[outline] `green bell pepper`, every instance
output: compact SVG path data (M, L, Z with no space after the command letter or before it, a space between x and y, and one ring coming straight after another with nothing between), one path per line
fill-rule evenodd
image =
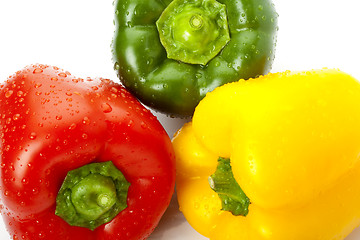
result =
M274 58L274 48L276 43L277 21L278 16L270 0L133 0L116 0L115 5L115 22L116 28L112 45L114 67L122 83L144 104L156 110L173 115L187 116L192 114L199 101L210 91L226 83L258 76L269 72Z

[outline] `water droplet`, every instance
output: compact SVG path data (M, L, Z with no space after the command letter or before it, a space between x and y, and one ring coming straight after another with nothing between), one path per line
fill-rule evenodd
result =
M33 140L36 139L37 135L35 132L32 132L31 134L30 132L29 139Z
M18 91L17 94L18 97L22 97L24 93L22 91Z
M113 87L109 90L113 93L117 93L118 91L118 89L114 87Z
M61 117L63 116L60 115L56 116L56 118L57 120L61 120L63 118Z
M117 62L115 62L114 66L114 70L119 70L120 68L120 64Z
M62 72L63 73L59 73L58 76L63 77L67 77L67 74Z
M26 178L23 178L22 181L23 184L28 184L29 182L30 181Z
M69 126L69 130L74 130L76 128L76 124L74 123L73 123Z
M44 71L40 68L35 68L33 71L34 74L38 74L43 72Z
M84 117L82 122L84 123L82 124L89 125L90 123L90 119L88 117Z
M141 122L141 128L146 129L148 127L146 123L145 122Z
M16 114L13 116L13 120L18 120L20 118L20 114Z
M33 86L36 88L39 88L43 85L41 83L37 83Z
M13 92L12 90L9 90L5 92L5 97L8 98L12 96Z
M133 120L130 120L128 123L128 127L129 127L133 126L133 122L134 124Z
M7 118L5 122L6 124L10 124L12 119L11 118Z
M38 235L38 236L40 239L44 239L45 238L45 234L42 232L41 231Z
M112 111L112 107L107 103L103 103L101 106L101 110L102 109L104 113L108 113Z
M85 139L89 138L88 137L88 135L84 133L83 135L82 133L82 138Z

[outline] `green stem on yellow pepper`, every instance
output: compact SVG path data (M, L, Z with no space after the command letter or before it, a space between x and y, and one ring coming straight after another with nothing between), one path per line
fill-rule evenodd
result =
M234 178L232 170L230 163L230 159L220 158L218 160L218 165L216 170L214 174L209 177L209 184L212 189L218 194L220 199L222 203L222 210L231 212L233 215L238 216L240 215L245 216L248 214L248 209L250 202L249 198L248 198Z

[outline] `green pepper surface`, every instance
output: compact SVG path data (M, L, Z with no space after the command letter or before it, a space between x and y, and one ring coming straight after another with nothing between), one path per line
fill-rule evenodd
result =
M276 43L277 21L278 16L270 0L146 0L116 0L115 5L115 22L116 28L112 46L114 66L122 83L144 104L158 111L177 116L183 116L192 115L195 108L201 99L205 97L206 93L223 84L268 73L274 58L274 48Z

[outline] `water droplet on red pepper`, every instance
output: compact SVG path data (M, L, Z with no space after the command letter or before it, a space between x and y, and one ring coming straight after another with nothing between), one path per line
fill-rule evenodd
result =
M141 128L146 129L147 128L147 124L145 122L141 122Z
M12 90L9 90L5 92L5 97L8 98L12 96L13 92Z
M113 87L109 90L113 93L117 93L118 91L118 89L114 87Z
M24 93L20 90L17 92L17 96L19 97L22 97Z
M61 117L63 116L60 115L56 116L56 118L57 120L61 120L63 118Z
M33 188L32 191L33 194L37 194L38 193L38 189L37 188Z
M88 117L84 117L83 122L83 124L88 125L90 124L90 119Z
M128 123L128 127L129 127L133 126L133 122L134 124L133 120L130 120Z
M43 85L41 83L37 83L33 86L36 88L39 88Z
M88 137L88 135L84 133L83 135L82 133L82 138L85 139L89 138Z
M13 116L13 120L18 120L20 118L20 114L16 114Z
M76 128L76 124L74 123L73 123L69 126L69 130L72 130Z
M6 124L10 124L12 119L11 118L7 118L5 122Z
M62 72L58 74L58 76L66 78L64 77L67 77L67 74Z
M45 234L42 232L41 231L38 235L38 236L40 239L44 239L45 238Z
M33 71L34 74L38 74L43 72L44 71L40 68L35 68Z
M104 113L108 113L112 111L112 107L107 103L103 103L101 106L101 110L102 109Z
M33 140L36 139L37 135L35 132L32 132L31 134L30 132L29 139Z
M28 184L29 180L27 178L23 178L22 181L23 184Z

